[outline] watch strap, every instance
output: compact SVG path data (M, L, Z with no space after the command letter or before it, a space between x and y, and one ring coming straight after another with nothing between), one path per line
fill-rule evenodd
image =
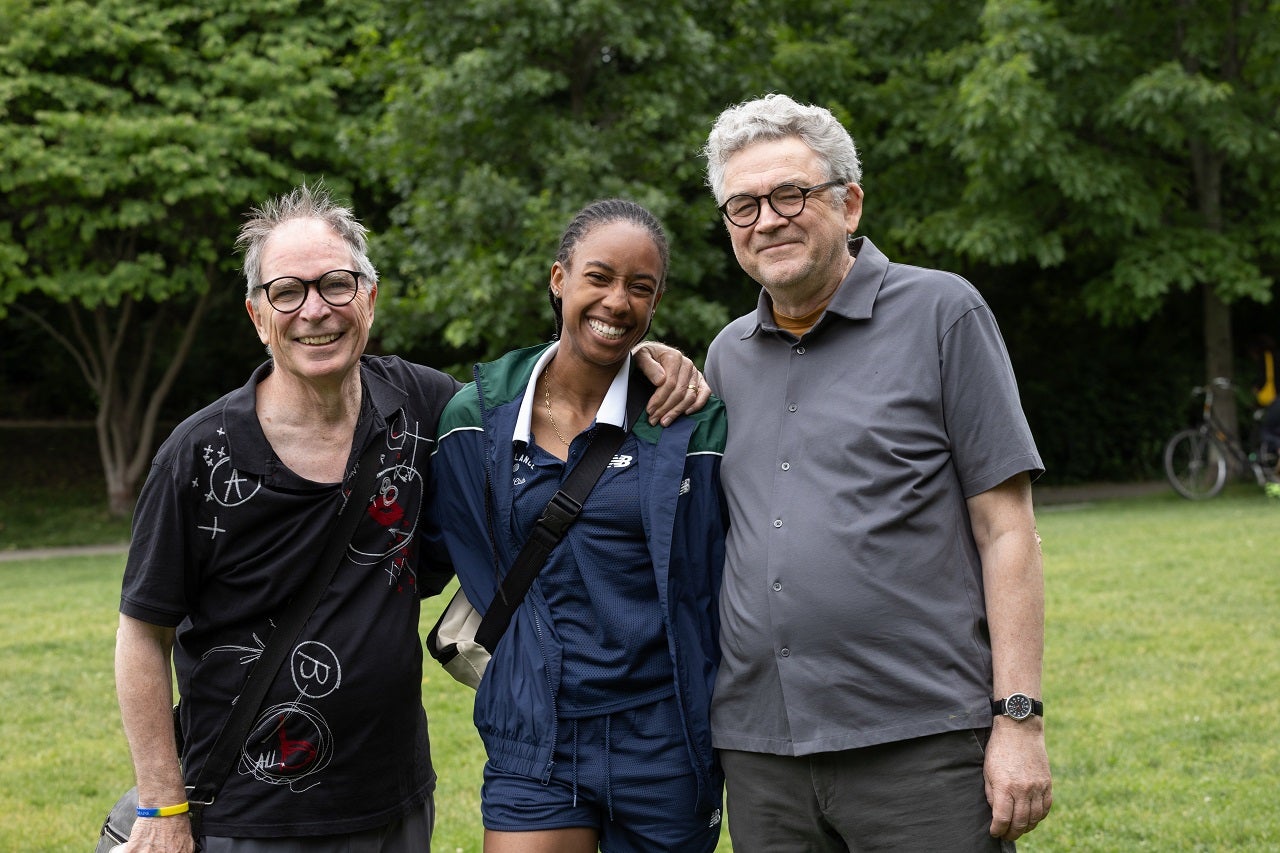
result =
M1007 699L993 699L991 702L992 712L994 716L1008 715L1007 708ZM1030 701L1031 707L1031 716L1039 716L1043 717L1043 701L1027 697ZM1025 696L1025 694L1010 694L1013 695L1021 695Z

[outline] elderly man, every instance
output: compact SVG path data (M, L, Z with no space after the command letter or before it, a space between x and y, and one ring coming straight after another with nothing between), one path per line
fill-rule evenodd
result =
M721 470L731 518L721 605L723 658L712 707L713 738L726 770L729 824L736 851L997 850L1036 826L1050 808L1050 778L1040 702L1043 607L1042 572L1029 483L1042 470L997 325L978 291L956 275L892 263L867 237L852 239L863 211L859 161L853 140L829 111L774 94L723 111L706 143L708 178L741 268L763 287L755 311L732 322L712 342L706 376L726 406L731 427Z
M255 210L240 232L248 290L245 307L271 357L244 385L183 422L159 450L139 500L122 592L116 660L118 696L138 782L139 816L127 851L189 851L194 848L186 791L204 764L249 671L291 600L318 561L366 447L376 449L377 489L351 497L362 510L337 571L269 691L232 772L200 817L204 851L420 851L429 849L435 782L421 697L420 597L438 592L450 574L420 548L419 518L438 416L460 384L440 372L396 358L365 356L378 290L362 224L323 192L304 186ZM664 421L707 398L691 365L673 350L662 348L660 363L641 357L651 379L664 382L648 408ZM177 676L185 747L179 764L171 718L171 655Z

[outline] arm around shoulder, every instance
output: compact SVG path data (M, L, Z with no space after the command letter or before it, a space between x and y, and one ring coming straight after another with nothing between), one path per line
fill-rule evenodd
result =
M655 391L647 406L651 424L668 426L680 415L699 411L706 403L712 391L692 361L676 349L655 341L644 341L633 348L632 355L637 365L649 381L655 385Z

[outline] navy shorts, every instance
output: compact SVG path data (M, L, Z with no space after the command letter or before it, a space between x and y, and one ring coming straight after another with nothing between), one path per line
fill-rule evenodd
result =
M697 814L697 785L683 731L683 726L674 696L644 706L599 717L561 721L551 780L545 786L540 780L498 770L486 763L481 801L483 823L487 830L511 832L587 827L598 831L601 849L607 853L640 853L644 851L712 851L718 842L721 825L719 791L713 809Z

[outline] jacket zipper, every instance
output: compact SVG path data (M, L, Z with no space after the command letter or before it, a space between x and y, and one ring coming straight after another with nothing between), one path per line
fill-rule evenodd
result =
M558 742L558 709L555 692L552 688L549 675L544 666L544 676L551 704L552 718L551 752L541 782L544 786L549 784L555 763L555 749ZM542 623L536 609L529 605L533 617L535 632L538 638L539 646L545 662L546 652Z

